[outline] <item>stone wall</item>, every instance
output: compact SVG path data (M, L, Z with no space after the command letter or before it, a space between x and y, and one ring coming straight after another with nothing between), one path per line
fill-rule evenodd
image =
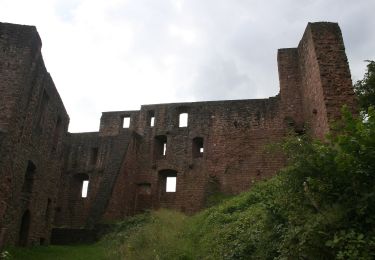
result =
M275 175L284 162L281 156L274 155L270 156L266 146L284 135L286 130L282 116L279 97L270 99L166 104L142 106L139 117L137 129L137 135L129 148L123 167L111 198L106 217L110 219L116 208L121 208L124 215L131 215L147 209L163 207L173 208L188 213L193 213L204 208L208 187L214 180L217 186L217 191L224 193L235 194L249 189L255 181ZM165 179L169 176L177 176L176 193L166 193ZM179 113L188 113L188 127L179 127ZM166 151L164 156L159 144L160 140L166 140ZM150 114L155 116L155 126L150 126ZM201 145L203 149L203 154L196 149Z
M67 226L75 228L90 227L99 220L105 211L106 206L109 200L129 143L134 130L133 127L136 122L138 112L130 111L122 111L118 112L106 112L102 115L99 132L89 133L81 133L69 134L66 144L65 151L65 163L59 194L58 212L55 217L55 226ZM86 198L82 197L83 180L89 180L88 193ZM130 128L123 128L123 117L131 117L130 124Z
M331 23L323 22L321 23L309 23L301 40L297 48L291 49L281 49L278 53L278 58L280 82L281 94L286 102L287 107L296 104L295 107L302 107L294 112L299 111L296 120L299 121L302 116L305 126L309 131L312 136L322 139L329 130L332 122L340 118L342 105L347 105L355 114L356 110L356 99L354 95L349 67L340 28L337 23ZM288 91L283 91L286 87Z
M60 179L62 160L62 145L68 128L69 118L51 77L45 68L41 52L41 42L35 27L0 23L0 126L1 130L0 167L0 228L6 228L5 239L8 244L28 245L33 244L48 243L57 196L57 189Z

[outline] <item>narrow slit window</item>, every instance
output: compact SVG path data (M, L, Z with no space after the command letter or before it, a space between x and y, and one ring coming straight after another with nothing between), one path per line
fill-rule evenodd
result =
M179 127L187 127L188 125L188 113L181 113L179 116Z
M126 117L124 117L123 120L123 128L129 128L130 126L130 117L128 116Z
M151 111L148 111L147 117L148 123L150 127L154 127L155 121L155 112L153 110L149 110Z
M193 139L192 147L192 151L193 157L194 158L202 157L204 152L204 141L202 137L197 137Z
M88 180L84 180L82 183L82 189L81 196L82 198L86 198L88 193L88 188L89 182Z
M161 135L155 137L154 149L154 153L155 159L161 159L165 157L166 156L167 148L167 136L163 135Z
M163 145L163 156L167 155L166 154L166 150L167 146L166 141Z
M167 177L166 180L166 192L176 192L176 185L177 177Z

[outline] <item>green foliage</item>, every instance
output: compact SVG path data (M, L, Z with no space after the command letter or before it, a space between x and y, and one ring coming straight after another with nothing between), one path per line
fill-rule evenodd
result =
M131 219L130 221L124 221L121 225L118 231L105 238L105 244L111 245L110 250L112 253L111 258L115 259L119 258L124 259L192 259L190 249L191 249L190 240L188 240L185 232L186 226L186 216L180 213L166 210L162 210L146 215L141 215ZM119 246L118 242L119 238L125 239Z
M366 239L364 234L358 233L352 229L349 230L342 230L336 234L335 234L333 239L326 242L327 246L333 249L339 248L340 249L337 254L337 259L373 259L375 253L368 250L373 250L375 246L375 242L374 237Z
M7 250L3 250L5 251L0 251L0 259L5 259L3 260L11 259L12 256L11 255Z
M288 197L297 200L286 207L288 216L288 227L282 242L281 252L284 257L300 257L308 259L372 259L375 248L373 243L375 222L375 173L375 111L370 107L368 111L368 118L366 122L361 118L353 118L347 110L343 110L343 121L338 125L334 135L330 136L327 143L322 143L299 139L287 142L287 150L290 160L290 166L283 171L284 185L283 189L288 190ZM363 242L362 244L348 236L348 234L361 235ZM340 241L340 243L335 243L331 241Z
M230 195L219 192L216 192L212 193L208 196L207 197L205 204L205 205L207 208L210 207L217 205L234 196L232 195Z
M375 61L370 61L369 59L366 72L363 79L356 82L354 86L355 90L356 93L359 99L359 104L361 108L363 111L367 111L369 106L375 106Z

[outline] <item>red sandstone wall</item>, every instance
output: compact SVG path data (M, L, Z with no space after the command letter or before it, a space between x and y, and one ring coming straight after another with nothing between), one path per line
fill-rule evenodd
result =
M70 134L65 150L66 154L65 163L59 194L59 199L58 206L59 212L56 216L54 225L58 227L67 226L74 228L90 227L99 220L104 213L109 200L122 163L130 141L132 137L132 132L137 122L138 111L119 111L117 112L106 112L102 115L99 132ZM88 198L82 198L81 194L83 178L89 180ZM131 117L130 128L123 128L122 121L125 116ZM93 162L93 151L96 151L96 160Z
M340 118L342 105L348 105L355 113L356 101L353 89L350 72L340 28L337 23L309 23L299 44L297 49L279 49L278 58L280 85L280 93L284 101L285 112L294 117L302 117L305 124L312 136L322 139L329 130L332 122ZM298 107L302 108L303 113L300 113ZM302 105L292 105L300 102Z
M62 143L67 130L69 119L62 102L51 78L44 66L43 60L40 52L41 42L35 27L0 23L0 122L1 127L4 132L1 145L0 158L0 227L6 228L6 240L8 244L16 244L19 240L19 235L23 214L29 209L30 215L29 231L24 242L30 244L48 243L53 215L53 209L56 202L56 191L59 181L61 167ZM32 161L36 167L33 177L32 190L25 192L24 187L25 177L28 161Z
M231 194L236 194L246 190L256 181L274 175L283 164L284 160L281 156L268 154L266 146L274 140L278 140L285 134L287 127L284 122L279 97L263 100L253 100L183 103L142 106L136 129L138 133L137 137L129 147L123 168L117 180L106 214L105 219L117 219L122 216L129 215L148 209L163 207L173 208L190 214L200 210L204 206L210 181L215 179L219 191ZM177 174L177 182L176 193L165 193L165 170L174 170ZM167 139L167 151L165 156L155 157L155 136L165 135ZM193 140L196 136L204 139L204 152L202 157L193 158ZM189 116L188 127L179 128L178 123L178 117L180 112L187 112ZM155 115L155 124L153 128L149 125L150 114Z
M80 134L69 134L66 144L65 151L65 163L62 174L57 206L58 210L55 216L54 226L68 226L74 228L79 228L85 226L86 221L92 200L96 193L100 181L104 166L104 162L106 158L106 152L104 148L99 149L101 142L98 133L84 133ZM88 194L87 198L82 198L81 195L83 180L87 180L89 180ZM94 151L98 152L94 155Z
M290 48L288 49L279 49L277 57L278 63L278 67L280 87L280 93L282 104L282 110L285 115L284 119L286 124L292 127L295 131L299 132L303 131L305 122L302 110L301 79L299 64L298 48Z
M324 102L326 107L327 115L328 120L330 123L340 118L342 105L346 104L355 111L356 103L356 99L353 90L351 77L340 28L337 23L309 23L307 28L311 33L309 33L309 41L312 41L314 45L317 62L319 66L321 85L323 89Z

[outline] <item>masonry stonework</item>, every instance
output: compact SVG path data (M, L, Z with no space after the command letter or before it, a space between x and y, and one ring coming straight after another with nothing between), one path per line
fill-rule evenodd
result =
M41 54L41 42L35 27L0 23L0 244L18 245L49 244L52 228L59 228L59 234L70 234L61 230L62 226L68 230L91 229L99 222L117 220L152 209L169 208L192 214L204 208L210 195L214 193L237 194L247 190L258 181L272 177L285 165L285 158L280 154L270 153L266 147L292 132L299 134L306 133L321 140L329 130L331 123L339 118L341 106L347 105L355 111L356 100L353 92L351 78L340 29L336 23L318 23L309 23L297 48L280 49L277 56L280 85L280 92L277 96L266 99L217 101L145 105L138 111L126 111L104 112L101 117L99 131L87 133L67 133L69 118L50 75L45 68ZM167 192L166 183L171 178L176 178L176 192ZM187 126L179 126L180 114L188 114ZM82 196L83 185L88 182L87 196ZM130 126L123 124L130 119Z
M10 244L27 245L48 243L52 226L54 210L57 200L57 191L60 184L60 178L62 171L63 142L68 128L69 118L51 77L45 68L41 52L41 41L35 27L1 23L0 28L0 177L0 229L4 229L5 239Z

